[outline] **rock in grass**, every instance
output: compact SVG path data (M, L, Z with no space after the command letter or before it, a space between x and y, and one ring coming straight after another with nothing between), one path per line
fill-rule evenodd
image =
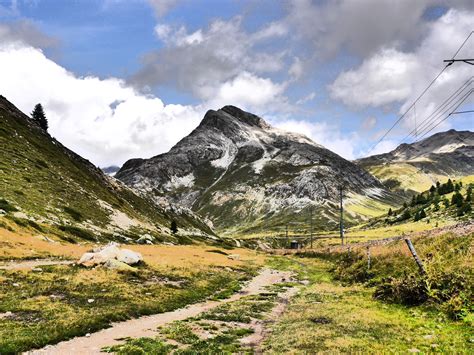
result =
M86 266L105 265L113 265L109 262L113 260L123 263L127 265L134 265L140 263L143 259L142 255L139 253L131 250L119 248L119 244L115 243L109 243L108 245L101 247L93 249L94 251L83 254L78 263L78 264Z
M129 265L123 262L119 261L115 259L111 259L104 263L104 267L105 267L112 270L123 271L137 271L137 269L132 267Z

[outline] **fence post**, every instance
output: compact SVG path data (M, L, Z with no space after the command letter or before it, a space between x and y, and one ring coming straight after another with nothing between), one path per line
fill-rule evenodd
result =
M418 256L414 247L410 239L411 238L405 238L405 241L409 249L419 268L422 274L426 274L426 271L423 264L421 260Z

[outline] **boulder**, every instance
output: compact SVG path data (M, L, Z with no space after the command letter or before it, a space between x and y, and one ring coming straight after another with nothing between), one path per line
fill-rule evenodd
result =
M103 266L107 268L112 270L125 271L136 271L138 270L125 263L114 259L110 259L112 260L108 260Z
M105 246L96 248L91 252L84 253L77 263L85 266L104 265L112 265L110 261L116 261L128 265L134 265L144 260L141 254L128 249L123 249L119 248L120 245L116 243L110 243Z
M128 249L121 249L118 254L116 258L119 261L124 263L128 265L133 265L143 261L142 255L141 254Z
M138 244L153 244L155 240L155 238L149 234L145 234L141 236L137 241Z

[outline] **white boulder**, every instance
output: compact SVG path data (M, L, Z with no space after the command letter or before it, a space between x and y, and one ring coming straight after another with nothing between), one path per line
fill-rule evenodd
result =
M128 249L123 249L119 248L120 245L112 242L105 246L93 249L93 251L83 254L78 263L85 266L104 265L110 265L112 264L108 261L115 260L128 265L134 265L144 260L141 254Z

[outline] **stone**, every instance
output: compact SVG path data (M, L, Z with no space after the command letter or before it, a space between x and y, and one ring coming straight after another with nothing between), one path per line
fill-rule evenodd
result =
M121 261L119 261L115 259L111 259L107 261L102 265L105 267L112 270L125 271L137 271L137 269L132 267L129 265Z
M227 256L228 259L233 260L240 260L240 255L238 254L231 254Z
M145 234L141 236L137 241L138 244L154 244L155 238L149 234Z
M119 265L116 264L110 264L111 260L115 260L128 265L132 265L137 264L143 261L143 258L141 254L128 249L123 249L119 248L119 244L115 243L110 243L105 246L94 248L92 252L88 252L82 255L78 263L78 264L86 266L105 265L103 264L109 263L109 267L113 268Z

